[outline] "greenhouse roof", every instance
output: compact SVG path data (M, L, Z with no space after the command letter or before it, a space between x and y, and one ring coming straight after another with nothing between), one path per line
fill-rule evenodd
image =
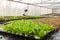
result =
M49 8L60 8L60 0L36 0L38 1L34 0L15 0L13 1L23 3L27 4L31 4L39 6L41 6Z

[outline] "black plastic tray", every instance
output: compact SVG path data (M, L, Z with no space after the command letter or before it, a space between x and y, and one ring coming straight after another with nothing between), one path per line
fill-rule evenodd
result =
M2 35L6 35L10 36L11 34L12 37L16 37L21 39L24 40L47 40L50 36L51 38L51 34L52 35L57 32L58 32L59 29L58 28L56 29L51 31L46 35L43 37L39 39L35 39L34 37L26 37L22 35L18 35L6 32L2 31L0 31L1 36Z

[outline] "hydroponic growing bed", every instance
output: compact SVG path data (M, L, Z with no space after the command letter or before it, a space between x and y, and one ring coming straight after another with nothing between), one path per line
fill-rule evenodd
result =
M33 22L32 20L14 20L16 21L12 21L8 24L2 26L2 27L4 31L0 31L3 33L9 34L18 35L24 38L37 39L41 39L42 38L51 32L53 32L51 31L55 29L51 26L46 24L45 24L37 22Z

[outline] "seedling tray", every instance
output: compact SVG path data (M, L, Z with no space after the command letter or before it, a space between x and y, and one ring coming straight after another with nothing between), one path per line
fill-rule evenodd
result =
M39 39L34 39L36 38L32 37L21 35L14 34L2 31L0 31L1 36L2 35L6 35L19 38L23 40L47 40L50 36L51 38L51 34L52 35L58 31L60 29L58 28L56 29L55 29L46 34L45 36Z
M13 19L9 19L9 18L1 20L0 18L0 22L11 21L17 20L26 19L38 19L45 18L49 18L47 17L43 17L39 18L23 18Z

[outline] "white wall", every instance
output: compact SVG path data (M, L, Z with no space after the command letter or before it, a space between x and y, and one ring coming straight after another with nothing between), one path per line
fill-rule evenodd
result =
M29 5L28 6L28 13L27 11L26 15L37 16L39 16L41 11L40 12L40 7Z
M57 9L53 9L53 13L55 13L59 14L60 12L60 8L55 8Z
M24 9L26 8L26 4L17 3L8 1L0 1L0 16L22 16L23 12L24 14Z
M46 14L48 14L48 12L47 8L41 7L41 15Z
M41 7L41 15L48 14L52 13L52 9L47 8L43 7Z
M28 15L39 16L41 15L48 14L52 13L52 9L44 8L45 7L40 7L29 5L28 12L25 14Z
M4 16L2 15L7 16L21 16L25 13L27 15L35 16L39 16L45 14L49 14L53 12L51 11L53 10L42 7L40 7L29 5L19 3L8 1L0 1L0 16ZM26 13L24 12L25 8L26 10L28 5L28 12Z
M52 13L52 9L48 9L48 12L49 14Z

